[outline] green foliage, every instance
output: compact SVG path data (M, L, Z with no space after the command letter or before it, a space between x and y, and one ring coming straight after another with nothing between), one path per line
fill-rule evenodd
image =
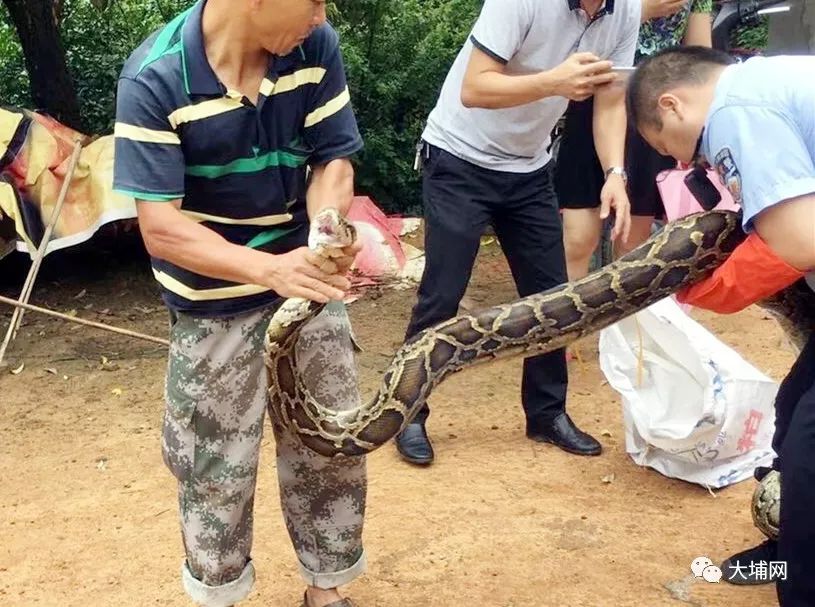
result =
M126 58L144 38L190 4L192 0L111 0L103 3L98 0L63 0L60 27L67 61L80 101L84 130L90 133L106 133L111 131L114 119L116 79ZM0 81L3 93L1 104L31 107L27 76L19 42L4 5L0 2Z
M420 205L420 180L412 168L417 142L449 68L474 23L483 0L337 0L330 5L330 18L340 34L354 106L365 142L365 150L360 154L357 169L359 192L371 195L389 211L416 212ZM78 91L86 131L93 133L110 133L113 124L116 79L127 56L149 34L191 4L192 0L63 0L61 27L68 64ZM30 107L28 84L19 45L4 8L0 2L0 103ZM756 27L742 28L736 35L735 46L758 49L766 46L766 18Z
M340 33L352 97L366 146L358 165L358 190L374 197L389 210L415 211L420 203L418 175L412 171L414 148L448 69L477 16L482 0L340 0L331 4L331 20ZM110 133L114 120L116 79L127 56L149 34L191 4L192 0L64 0L61 27L68 65L77 87L85 130L91 133ZM18 42L3 6L0 2L0 82L4 93L0 103L30 107L27 78Z
M757 19L755 23L744 24L735 29L731 38L733 48L745 49L752 51L759 51L766 48L768 43L769 29L769 18L765 15Z
M24 64L24 60L16 32L9 19L5 5L0 1L0 105L23 107L30 106L30 101L28 77Z
M331 18L340 33L353 102L365 143L358 168L359 189L371 195L386 209L414 213L420 204L419 179L413 168L415 145L422 132L427 116L434 105L445 76L473 24L482 4L481 0L348 0L339 4Z
M745 19L735 28L731 31L729 43L731 49L749 54L756 53L763 51L768 46L769 26L769 17L765 15L751 19ZM714 0L714 6L713 15L715 16L724 3L732 1L733 0Z
M116 81L126 58L147 36L189 5L192 0L112 0L102 9L96 7L96 0L65 0L61 28L68 64L77 88L85 130L92 133L109 133L114 123Z

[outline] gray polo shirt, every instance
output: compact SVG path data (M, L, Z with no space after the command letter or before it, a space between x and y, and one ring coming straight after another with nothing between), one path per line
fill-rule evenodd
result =
M620 66L633 66L640 22L641 0L609 0L592 21L579 6L579 0L486 0L472 33L458 55L446 79L436 106L430 115L423 136L424 140L462 159L484 168L519 173L532 172L544 166L552 158L548 152L551 131L567 107L568 99L561 97L550 97L518 107L503 109L465 108L461 101L462 82L474 46L507 65L507 74L529 74L554 68L576 52L589 51Z

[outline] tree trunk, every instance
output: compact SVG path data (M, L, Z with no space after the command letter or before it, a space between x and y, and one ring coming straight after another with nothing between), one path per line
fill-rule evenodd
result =
M81 129L79 104L75 88L67 67L66 58L54 10L54 0L2 0L7 8L20 40L30 81L31 96L37 110L42 110L72 128Z

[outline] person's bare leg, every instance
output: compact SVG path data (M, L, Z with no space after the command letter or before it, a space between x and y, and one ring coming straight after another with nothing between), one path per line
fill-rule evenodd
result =
M614 255L615 259L620 257L626 254L647 240L651 235L652 226L655 218L652 216L638 216L632 215L630 233L628 240L625 244L618 239L614 244Z
M339 593L337 588L327 589L322 589L314 587L308 587L307 591L308 603L307 607L323 607L335 602L341 601L343 598Z
M575 209L562 209L564 241L568 280L573 281L585 277L588 273L592 256L599 243L602 229L602 222L600 218L600 208ZM567 349L567 359L575 358L583 365L583 359L577 343L573 343Z
M562 214L563 221L564 243L566 258L568 279L572 281L585 277L588 273L591 258L599 243L602 226L598 208L576 209L563 209Z

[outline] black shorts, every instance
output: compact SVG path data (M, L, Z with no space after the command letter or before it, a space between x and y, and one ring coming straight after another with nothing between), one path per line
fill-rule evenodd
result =
M570 102L564 118L563 132L558 149L554 180L561 209L597 208L600 204L600 194L605 180L602 168L596 155L593 132L593 98L580 102ZM658 153L648 145L635 129L628 129L626 144L626 170L628 177L628 188L632 215L664 217L664 210L657 186L657 175L664 170L675 168L676 160Z

